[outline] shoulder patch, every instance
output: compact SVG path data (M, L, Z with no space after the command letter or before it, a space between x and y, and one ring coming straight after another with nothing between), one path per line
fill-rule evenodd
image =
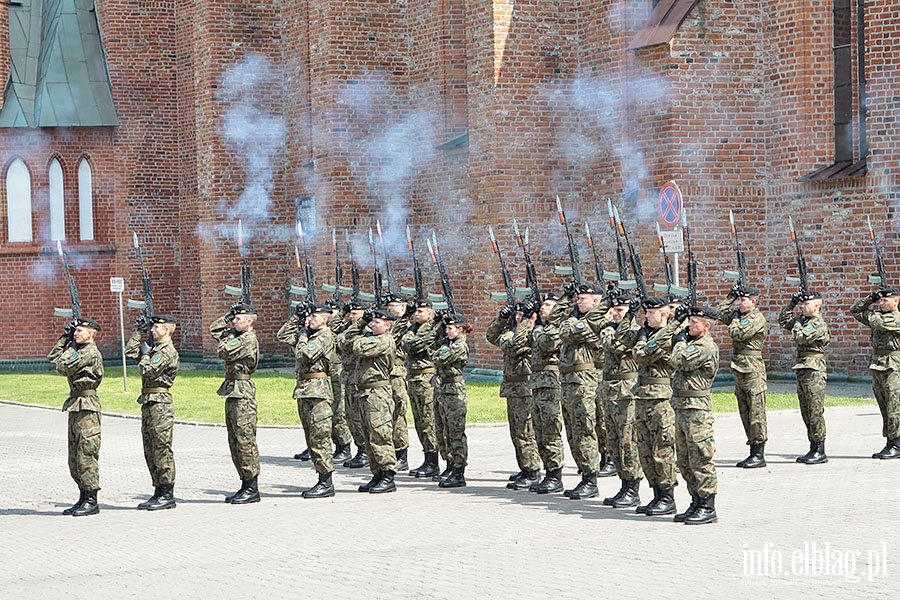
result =
M741 324L745 325L749 323L750 322L749 318L744 318L741 320Z
M450 349L446 347L444 347L441 349L441 353L444 354L448 354L450 353Z
M158 362L161 360L162 356L158 354L157 354L153 356L152 361L153 362Z
M813 331L814 327L812 324L809 324L804 327L804 328L805 331L809 332ZM818 326L817 324L816 326Z
M241 342L240 341L238 338L237 338L235 338L230 341L231 345L235 345Z
M310 342L308 345L309 350L315 350L315 346L316 347L314 342Z
M648 347L652 347L656 346L656 341L654 340L650 340L647 344Z
M692 343L687 346L686 351L689 352L696 350L696 348L695 344Z
M575 324L575 328L578 329L583 329L585 328L585 324L583 321L579 321Z

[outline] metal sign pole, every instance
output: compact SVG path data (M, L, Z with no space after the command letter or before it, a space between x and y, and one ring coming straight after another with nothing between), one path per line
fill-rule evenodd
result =
M127 372L125 350L124 316L123 311L123 296L122 292L118 292L119 311L120 331L120 335L122 354L123 380L123 392L128 393Z

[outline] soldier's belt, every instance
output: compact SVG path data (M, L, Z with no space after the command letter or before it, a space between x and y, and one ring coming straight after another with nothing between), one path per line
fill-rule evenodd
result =
M236 374L231 377L227 377L225 381L243 381L250 380L251 376L248 374Z
M528 375L524 376L509 376L503 378L503 383L524 383L528 381Z
M734 356L743 356L758 357L762 357L762 351L754 350L745 350L738 352L734 353Z
M677 390L675 393L675 397L682 398L690 398L705 397L711 395L711 389L707 389L705 390Z
M620 381L633 380L638 378L638 372L623 372L622 373L612 374L606 377L605 378L607 382L613 382Z
M381 380L377 381L371 382L359 385L359 389L365 390L383 387L390 387L390 380Z
M575 365L567 367L560 367L560 372L564 374L583 371L590 370L595 368L593 363L582 363L584 364Z
M537 373L546 372L559 372L560 370L558 366L554 365L550 365L546 367L545 368L534 371L533 374Z
M423 374L434 373L435 371L435 367L427 367L429 368L417 369L408 369L408 375L419 375Z
M594 368L600 370L604 367L604 363L596 363L595 361L594 366Z
M143 395L159 393L167 393L170 389L167 387L146 387L141 389L141 394Z
M886 356L896 357L900 356L900 351L891 351L885 353L875 354L876 358L879 357L888 357Z
M324 372L313 372L309 373L305 373L300 375L300 380L308 380L312 379L325 378L329 377L329 374Z
M798 353L799 358L813 357L820 358L824 358L825 354L822 352L804 351Z
M70 394L71 397L85 397L90 396L97 395L97 389L85 389L78 391L72 391Z
M453 377L443 378L442 376L441 381L443 383L460 383L465 381L463 376L451 376Z
M670 385L671 383L671 379L667 377L644 377L639 380L640 385L649 385L653 384Z

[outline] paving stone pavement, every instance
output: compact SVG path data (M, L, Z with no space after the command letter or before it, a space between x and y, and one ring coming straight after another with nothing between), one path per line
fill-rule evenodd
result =
M827 409L829 464L818 466L797 465L793 459L808 448L798 410L769 412L768 468L746 471L733 467L747 452L737 414L716 416L719 524L691 527L602 506L602 498L618 490L617 478L600 479L601 498L579 501L505 490L506 477L516 469L506 427L469 427L470 462L467 489L439 490L434 483L398 476L398 493L379 496L357 493L356 487L368 479L368 473L339 467L335 477L337 496L326 500L305 500L299 495L316 480L311 466L288 458L304 446L299 428L263 428L259 432L262 503L233 507L222 500L239 485L229 458L224 427L177 424L175 435L177 509L150 513L134 509L152 490L142 454L138 419L103 416L100 515L77 519L59 514L78 497L66 466L65 414L57 410L1 403L0 420L0 598L340 598L539 598L584 595L588 597L832 598L878 598L896 592L900 578L900 546L897 542L900 488L900 461L875 461L869 455L883 446L879 413L875 405ZM568 488L578 481L571 465L563 473ZM681 508L689 501L683 484L675 492ZM418 466L422 455L414 445L410 461Z

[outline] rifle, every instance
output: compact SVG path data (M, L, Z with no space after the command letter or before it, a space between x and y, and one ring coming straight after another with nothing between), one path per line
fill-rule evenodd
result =
M426 236L426 241L431 258L433 263L437 268L440 278L444 302L449 313L457 315L462 314L457 311L453 298L449 280L445 270L434 230L433 229L430 241ZM437 303L433 303L434 308L443 308L443 306L439 307Z
M687 278L688 282L687 297L687 306L692 307L697 305L696 289L698 277L696 260L691 247L690 238L690 231L686 219L686 211L682 206L682 223L687 261Z
M228 294L240 297L240 302L246 304L251 304L250 293L251 284L248 258L248 254L243 242L242 227L242 221L238 220L237 236L239 252L241 256L241 287L237 288L232 286L226 285L224 291Z
M526 268L526 279L527 293L539 303L541 299L541 291L538 282L535 268L530 255L529 234L529 230L526 226L524 240L520 233L516 219L512 220L518 246L522 249Z
M617 246L616 253L617 272L603 272L603 279L608 281L608 289L622 289L624 290L635 289L637 286L636 280L628 280L628 259L625 245L623 241L621 232L616 223L616 218L617 212L613 206L611 199L607 199L607 204L610 226L614 232Z
M516 293L509 271L503 258L491 226L488 229L491 242L492 248L500 263L502 276L505 289L505 294L491 292L491 300L506 300L507 304L514 306L517 302Z
M638 293L638 297L642 300L646 300L648 296L646 285L643 274L642 266L639 252L630 241L619 214L617 208L614 207L614 212L617 231L623 237L628 250L632 269Z
M663 255L664 259L664 265L665 285L654 284L653 291L664 292L670 295L681 297L685 297L689 295L689 290L675 285L674 281L675 277L674 267L671 263L668 256L667 248L658 223L657 221L656 226L659 248Z
M726 270L724 273L725 276L736 280L735 287L746 288L747 286L745 258L737 232L734 220L733 211L729 210L729 217L731 229L734 239L734 244L737 260L738 271Z
M383 238L381 226L379 220L376 220L376 228L378 236L382 249L385 271L384 275L386 279L387 287L387 292L393 295L397 296L397 289L390 265L390 260L386 245Z
M153 301L152 282L147 268L145 262L145 253L140 245L136 232L133 232L133 244L136 256L139 261L141 270L142 284L144 300L139 301L128 299L125 304L130 308L138 309L142 311L142 315L147 319L153 316L154 311L153 306Z
M805 259L802 253L792 220L792 217L789 216L789 225L791 238L794 243L797 257L798 272L799 278L787 276L784 280L788 283L798 285L798 291L802 296L806 296L809 291L807 269ZM883 262L881 266L883 267Z
M598 282L603 281L604 270L601 264L599 255L593 241L589 223L585 220L585 234L588 246L591 250L593 255L594 261L595 274Z
M373 278L373 294L361 293L359 298L368 302L372 302L375 308L382 308L384 296L383 289L383 277L378 265L377 255L371 226L368 230L368 239L370 252L374 267Z
M345 230L346 245L350 259L351 265L351 280L352 284L351 289L351 299L354 301L358 301L361 295L360 288L360 274L357 262L356 262L352 244L349 236L349 232Z
M887 288L887 279L885 265L881 249L876 238L870 219L867 215L867 220L870 238L873 244L876 257L876 263L877 275L870 275L868 279L870 283L879 283L881 289Z
M408 296L413 295L417 300L421 300L425 299L425 295L421 267L416 255L409 225L407 225L406 230L407 246L412 256L413 262L413 268L414 288L401 287L401 293Z
M554 272L561 275L571 275L573 284L580 285L585 281L582 275L578 250L568 226L564 211L559 197L557 194L556 199L557 212L560 224L564 226L566 233L571 267L569 268L556 266Z
M312 305L316 303L315 294L315 283L314 272L309 257L301 221L298 219L296 226L296 230L303 256L303 262L301 262L300 251L296 242L294 246L295 261L297 268L303 271L304 283L303 287L292 285L289 286L289 295L305 296L304 303L308 306ZM291 301L291 306L295 307L301 302Z
M322 284L322 290L328 292L332 293L333 302L339 307L343 304L342 295L351 293L352 289L342 286L343 274L343 270L341 266L340 261L338 246L336 239L336 229L332 228L332 249L335 261L335 280L334 285L326 284Z
M61 241L57 239L57 250L63 265L67 281L71 305L71 309L62 309L54 308L54 315L61 317L73 319L81 319L82 316L81 311L80 299L74 279L71 273L67 255L62 247Z

